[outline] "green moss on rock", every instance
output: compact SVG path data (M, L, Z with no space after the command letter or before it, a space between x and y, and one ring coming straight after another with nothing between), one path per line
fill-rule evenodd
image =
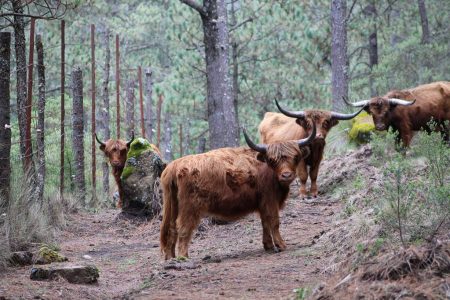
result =
M37 262L41 263L46 264L54 262L63 262L68 260L67 258L56 251L50 247L46 245L40 248L38 252L39 257Z
M354 141L358 143L367 143L370 139L371 134L375 129L375 127L371 116L366 112L363 112L360 114L352 120L352 127L350 131L349 132L349 138Z
M144 152L148 150L153 151L155 151L154 145L152 144L147 140L143 138L137 138L131 143L130 148L127 155L127 162L126 166L123 171L121 177L122 180L124 180L130 176L135 170L134 166L132 166L136 164L136 158L137 158Z

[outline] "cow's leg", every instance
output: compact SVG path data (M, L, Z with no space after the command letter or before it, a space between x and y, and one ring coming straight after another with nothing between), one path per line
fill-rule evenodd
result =
M181 256L188 257L188 247L192 237L193 232L197 227L200 221L200 218L196 212L191 209L187 210L179 211L177 222L178 246L178 255Z
M310 169L310 173L311 185L310 192L313 197L317 197L318 193L317 179L319 170L320 162L319 160L316 164L312 165Z
M297 174L299 178L300 182L299 195L301 198L305 198L307 195L307 190L306 185L308 177L307 165L306 164L305 160L301 160L297 168Z
M279 211L278 207L271 207L260 210L260 215L263 228L263 245L265 250L274 250L276 246L276 248L281 251L286 249L286 244L282 238L279 229Z
M277 213L276 217L273 217L272 220L271 224L273 237L273 241L275 245L278 249L282 251L286 249L286 244L281 235L279 231L279 227L280 223L279 219L278 210Z

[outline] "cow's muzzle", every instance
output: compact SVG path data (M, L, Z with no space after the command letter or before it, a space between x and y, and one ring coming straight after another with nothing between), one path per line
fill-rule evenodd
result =
M280 174L279 179L280 181L285 182L289 182L293 180L295 176L296 175L292 172L284 172Z
M386 128L387 127L383 124L376 124L375 126L376 130L381 131L385 130Z

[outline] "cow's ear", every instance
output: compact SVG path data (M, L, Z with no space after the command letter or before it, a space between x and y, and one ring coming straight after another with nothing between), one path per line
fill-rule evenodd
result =
M256 158L258 158L256 159L262 162L265 162L266 161L265 157L266 158L265 154L259 153L258 153Z
M364 108L364 112L365 110L369 115L370 113L370 107L371 106L368 105L364 106L363 110Z
M339 122L337 119L333 118L331 118L330 123L330 128L331 128L337 125Z
M297 118L296 121L297 124L306 129L308 126L306 125L308 125L306 120L303 118Z
M389 103L389 110L390 110L394 109L397 105L398 104L393 103Z
M105 152L105 150L106 146L103 144L101 145L100 145L99 149L104 152Z

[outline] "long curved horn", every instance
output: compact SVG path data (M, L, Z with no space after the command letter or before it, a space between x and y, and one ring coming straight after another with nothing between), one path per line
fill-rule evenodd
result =
M339 120L349 120L357 116L364 108L364 105L360 110L350 114L346 114L334 112L331 112L332 118Z
M415 103L416 99L412 100L414 101L410 101L394 98L389 98L388 100L390 104L401 105L406 106L413 105Z
M95 132L95 137L98 143L102 146L106 147L106 144L103 142L98 139L100 138L98 138L96 133Z
M134 135L134 131L132 131L132 136L130 141L128 141L126 145L128 146L126 147L130 147L130 146L133 141L135 136Z
M312 131L309 137L302 139L298 140L297 142L299 146L304 146L309 144L315 139L316 133L316 126L314 122L313 121L313 126Z
M355 107L363 107L369 104L370 100L364 100L352 103L349 102L346 98L347 97L342 97L343 100L347 105Z
M243 127L243 132L247 145L252 149L258 152L265 154L267 151L267 145L263 144L256 144L249 138L245 129Z
M287 116L295 118L305 118L305 112L303 111L288 111L282 108L279 104L277 100L275 100L276 105L281 113Z

